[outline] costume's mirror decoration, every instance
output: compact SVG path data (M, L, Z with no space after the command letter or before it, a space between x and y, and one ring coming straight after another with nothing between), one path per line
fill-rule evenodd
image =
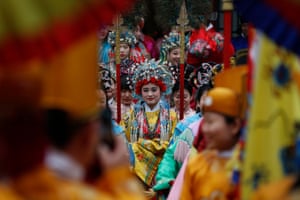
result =
M172 77L171 73L167 70L166 66L163 65L153 59L151 60L147 60L137 66L134 74L132 79L134 86L134 97L138 99L142 100L141 91L142 86L146 84L151 83L158 85L160 88L162 95L163 96L171 94L171 90L173 85Z

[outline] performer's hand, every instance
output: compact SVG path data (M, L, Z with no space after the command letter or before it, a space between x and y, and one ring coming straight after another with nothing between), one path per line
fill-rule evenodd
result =
M147 199L151 199L155 197L157 195L155 191L151 188L145 191L144 192L145 196Z
M100 163L104 170L110 169L115 167L124 166L129 166L129 157L127 148L123 138L120 136L114 136L115 144L115 148L112 150L111 150L105 145L100 145L98 148L98 153L100 157Z

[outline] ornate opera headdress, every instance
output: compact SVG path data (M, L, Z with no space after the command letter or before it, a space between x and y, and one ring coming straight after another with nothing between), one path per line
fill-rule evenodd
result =
M220 73L223 69L223 65L214 63L202 63L199 67L195 68L193 72L189 75L189 79L192 85L197 88L201 87L202 85L213 84L214 84L214 78L216 74Z
M132 78L135 72L137 66L135 64L133 60L129 59L123 59L120 64L121 82L121 90L124 89L128 89L133 90Z
M162 62L167 60L167 56L170 51L171 50L175 48L181 47L180 46L180 34L177 32L173 31L168 34L170 35L165 35L161 45L160 54L160 59Z
M120 64L120 72L122 76L125 75L127 75L132 76L134 73L134 69L135 71L136 66L133 60L129 59L123 59Z
M180 33L174 30L169 33L169 35L165 35L161 45L160 54L160 58L161 62L163 62L167 60L167 56L170 51L175 48L179 48L180 46L180 42L181 38L180 37ZM185 41L185 47L188 47L188 43L189 39L188 36L186 36Z
M122 77L121 75L121 79L120 82L121 80L120 86L121 84L121 91L124 90L128 90L133 91L133 87L132 80L131 76L127 75L123 75Z
M128 44L130 47L134 46L137 42L137 40L133 33L127 30L128 31L124 31L120 33L120 42L123 43L123 42ZM109 33L108 37L108 41L111 46L115 46L116 33L113 31Z
M194 55L201 58L205 58L209 56L213 53L216 52L221 52L223 49L223 44L224 38L221 34L216 32L214 33L209 32L206 28L201 27L200 29L193 30L190 39L189 44L190 42L189 52Z
M98 77L98 84L102 84L104 88L102 89L106 90L112 87L114 84L116 80L116 74L114 70L115 69L109 68L111 69L104 67L100 66L99 68Z
M142 86L146 84L151 83L155 84L159 86L162 94L162 96L167 95L171 93L173 84L172 83L172 76L168 70L167 70L166 66L159 64L159 62L152 59L153 60L146 61L142 63L138 66L132 79L134 87L134 97L140 99L142 99L141 94L141 90Z

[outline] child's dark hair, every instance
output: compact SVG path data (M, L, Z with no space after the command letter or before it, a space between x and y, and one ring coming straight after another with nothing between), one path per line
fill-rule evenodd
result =
M124 75L122 76L121 77L121 82L120 80L121 84L121 90L127 90L132 91L132 83L130 77L128 75Z
M97 87L98 85L97 89L105 91L104 83L100 80L98 80L98 82Z
M184 83L184 89L186 89L189 93L192 97L192 95L193 89L189 82L185 80ZM172 93L174 94L175 92L179 91L180 87L180 83L178 80L174 85L172 89Z
M69 113L61 109L60 109L52 108L54 109L49 109L45 110L46 120L46 132L48 137L53 145L59 149L64 149L70 142L78 132L78 130L88 124L88 120L78 120L72 119L72 118Z
M213 88L213 86L210 82L209 84L207 84L200 86L197 90L195 97L195 101L198 102L199 102L201 98L204 93L205 92Z

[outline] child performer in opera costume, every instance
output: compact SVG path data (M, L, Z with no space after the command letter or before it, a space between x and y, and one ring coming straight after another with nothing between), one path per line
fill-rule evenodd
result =
M146 189L152 187L154 183L154 179L158 166L167 147L177 122L176 112L170 110L168 103L164 99L165 95L171 94L172 84L172 75L166 70L165 66L159 64L153 60L151 60L141 64L137 69L132 80L134 81L134 96L139 100L129 114L123 118L120 124L124 126L126 137L129 143L129 148L131 160L132 170L144 184Z

